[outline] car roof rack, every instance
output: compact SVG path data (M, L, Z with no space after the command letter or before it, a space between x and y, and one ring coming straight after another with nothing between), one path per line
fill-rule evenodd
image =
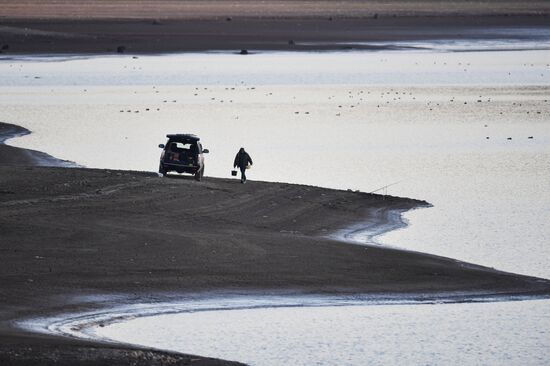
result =
M167 134L166 137L170 139L185 141L199 141L200 139L199 137L193 134Z

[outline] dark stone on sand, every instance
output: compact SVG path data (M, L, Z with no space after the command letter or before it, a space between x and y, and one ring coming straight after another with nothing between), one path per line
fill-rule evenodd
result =
M242 50L238 53L241 55L247 55L249 54L248 50L244 49L240 49Z
M117 49L117 53L124 53L126 49L126 47L124 46L118 46Z

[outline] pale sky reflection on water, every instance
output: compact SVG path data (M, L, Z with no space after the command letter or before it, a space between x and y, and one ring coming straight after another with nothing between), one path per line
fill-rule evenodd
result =
M538 301L425 305L406 305L272 308L194 312L139 318L97 329L97 335L117 340L188 353L239 361L253 365L426 365L546 365L550 356L550 316L548 312L549 300Z

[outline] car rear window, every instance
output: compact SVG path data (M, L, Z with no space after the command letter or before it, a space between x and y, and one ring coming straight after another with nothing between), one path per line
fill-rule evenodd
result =
M191 149L194 144L189 143L177 142L170 142L169 145L170 148L180 149L180 150L184 149L187 150Z

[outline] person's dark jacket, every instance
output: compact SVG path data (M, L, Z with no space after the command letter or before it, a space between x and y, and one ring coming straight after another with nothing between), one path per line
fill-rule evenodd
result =
M253 163L251 158L248 153L243 149L245 148L241 148L237 154L234 161L234 167L238 167L241 169L245 169L248 164L252 165Z

